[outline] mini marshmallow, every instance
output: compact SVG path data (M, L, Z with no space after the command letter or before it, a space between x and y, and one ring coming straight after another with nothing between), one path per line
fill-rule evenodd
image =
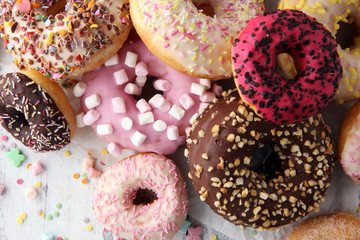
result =
M115 54L111 57L106 61L105 61L104 65L107 66L113 66L118 64L119 62L119 58L118 54Z
M44 169L40 162L39 161L35 161L29 168L30 173L34 176L36 176L40 174Z
M114 156L120 156L122 154L122 150L119 145L113 142L112 142L108 144L107 149L110 154Z
M153 129L158 132L161 132L166 130L167 126L167 124L162 120L158 120L154 122L153 125Z
M85 98L85 104L88 109L91 109L97 107L99 104L100 106L100 99L99 95L95 94L93 94Z
M31 186L32 187L27 187L25 190L25 194L26 198L31 200L35 198L37 196L37 192L36 188Z
M93 109L89 111L84 115L83 119L83 123L88 126L92 125L94 123L99 119L100 115L96 110Z
M83 122L83 118L85 114L82 112L76 115L76 127L81 128L86 126Z
M140 126L141 125L143 125L154 122L154 116L152 112L145 112L147 113L142 113L138 114L138 118Z
M101 171L98 170L93 167L90 167L86 172L88 177L93 178L99 178L101 175Z
M180 97L179 101L183 107L183 108L187 110L191 108L195 103L193 99L189 95L185 93L186 94L184 94Z
M112 98L112 102L113 112L116 113L126 113L126 105L124 99L120 97L114 97L116 98Z
M165 112L169 111L171 107L171 104L167 101L166 100L161 94L155 94L149 101L149 105L154 108L157 108L162 111Z
M161 79L159 79L155 81L154 80L153 85L156 90L162 91L166 92L164 91L169 91L171 88L171 83L169 81Z
M200 103L199 107L199 111L197 112L201 113L204 109L208 107L210 103Z
M138 131L136 131L131 138L132 139L130 139L133 144L137 147L141 146L144 141L145 141L146 137L147 136Z
M147 66L145 62L140 62L136 64L135 68L135 72L136 76L140 76L142 77L148 75L148 71Z
M174 104L169 111L169 114L173 117L178 120L181 120L183 117L185 113L185 110L175 104Z
M82 169L85 173L90 167L93 167L95 163L95 159L90 157L85 157L83 160Z
M5 189L5 186L2 184L0 184L0 195L2 195Z
M179 131L177 127L175 126L168 126L167 131L167 136L169 140L174 141L179 139Z
M136 65L137 60L138 56L139 55L130 51L128 51L126 55L124 64L129 67L132 68L134 68Z
M133 123L132 119L128 117L124 117L121 122L122 127L126 130L131 130L133 125Z
M74 86L73 93L75 97L81 97L84 93L87 87L87 84L83 82L80 82L78 83Z
M213 85L213 92L214 92L216 96L221 96L223 91L223 90L222 86L219 85L215 83Z
M125 92L130 95L134 95L138 94L139 90L138 86L136 84L132 83L128 83L125 88Z
M211 80L209 79L200 78L199 80L201 81L199 81L201 85L203 85L206 89L210 89L211 87Z
M195 121L199 115L200 114L197 113L193 114L193 115L190 119L189 121L191 125L192 124L194 123L192 122L196 122Z
M145 99L140 99L136 104L136 106L141 113L143 113L147 112L151 110L151 107L150 106Z
M142 87L146 84L147 78L146 76L137 76L135 80L135 84L139 86L140 87Z
M206 90L206 89L203 85L195 83L192 83L191 86L190 92L192 93L200 96L203 95Z
M216 93L210 92L205 92L204 94L200 96L200 101L209 103L216 97L215 94Z
M118 85L122 85L127 82L128 82L129 79L127 74L125 70L124 69L120 69L122 70L119 70L113 73L115 80L116 84Z
M109 124L100 124L98 125L96 130L98 134L102 136L103 135L109 135L113 133L113 129L111 125Z

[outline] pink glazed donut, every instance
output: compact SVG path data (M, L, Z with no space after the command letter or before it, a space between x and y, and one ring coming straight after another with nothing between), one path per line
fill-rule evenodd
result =
M105 228L109 230L118 237L128 239L138 240L143 239L171 239L178 232L186 217L188 206L188 197L185 183L183 179L180 171L173 162L165 157L152 153L141 153L129 157L118 162L106 170L98 182L94 193L93 202L93 208L96 216Z
M280 124L288 124L304 120L318 113L330 103L336 93L342 74L342 70L335 40L327 29L314 19L299 11L293 10L279 10L252 19L247 26L235 41L232 49L234 77L241 97L254 108L255 112L267 120ZM294 79L288 79L280 75L277 71L277 54L287 53L294 58L297 73Z
M173 153L185 140L186 134L185 130L191 126L190 122L197 117L199 112L216 96L212 89L210 80L194 78L184 75L174 70L155 57L146 47L140 39L126 42L120 51L103 66L91 72L84 74L80 83L74 89L75 95L81 95L82 113L77 117L86 125L90 125L96 132L98 136L109 143L108 151L116 156L123 149L130 149L141 152L154 152L164 155Z

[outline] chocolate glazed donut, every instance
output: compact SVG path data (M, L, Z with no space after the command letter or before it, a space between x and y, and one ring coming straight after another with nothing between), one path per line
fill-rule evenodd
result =
M253 228L270 230L300 219L313 211L318 211L320 202L324 200L333 170L334 160L333 142L330 136L331 131L324 122L320 113L304 121L288 125L279 125L263 120L247 105L240 98L235 89L224 93L225 98L215 100L199 117L193 125L187 140L187 148L184 153L189 159L190 171L189 175L192 179L195 188L199 195L201 200L206 202L212 210L234 224Z
M0 76L0 87L1 91L0 98L0 117L1 125L12 135L26 146L36 151L43 152L57 150L63 147L69 143L71 138L70 123L75 122L70 104L62 90L56 83L46 79L49 83L44 80L45 77L37 71L25 71L22 73L10 73ZM65 114L60 110L51 96L48 92L44 90L44 86L38 85L39 81L47 84L46 88L55 93L55 97L63 100L61 108L67 107L72 114Z

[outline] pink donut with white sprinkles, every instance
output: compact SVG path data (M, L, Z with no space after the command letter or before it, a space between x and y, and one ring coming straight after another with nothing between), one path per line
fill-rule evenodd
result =
M173 153L179 146L185 142L186 130L191 125L191 121L197 117L199 112L208 105L215 96L212 85L210 80L194 78L184 75L174 70L162 62L151 53L140 39L126 42L122 49L103 66L91 72L84 74L80 83L75 86L74 90L75 96L81 96L81 112L78 116L78 120L84 124L93 127L99 137L109 142L108 151L114 155L118 155L122 149L130 149L140 152L154 152L164 155Z
M180 171L173 162L165 157L152 153L141 153L122 160L106 170L98 182L94 193L93 202L93 208L96 216L103 225L107 229L118 237L128 239L171 239L178 231L186 217L188 206L188 199L186 185L181 175Z

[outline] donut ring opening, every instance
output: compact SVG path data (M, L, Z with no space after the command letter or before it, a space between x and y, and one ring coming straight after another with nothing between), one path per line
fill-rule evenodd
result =
M279 147L275 147L275 145L273 144L261 144L254 152L251 160L250 167L251 169L261 175L265 176L265 179L270 182L273 179L278 178L279 175L280 177L281 161L282 161L279 157L278 151Z
M158 199L157 195L153 190L146 188L138 188L135 192L134 190L132 203L135 205L141 205L139 204L145 205L150 204L157 200Z
M142 88L142 89L146 89L146 91L140 91L142 92L138 95L133 95L133 96L138 102L140 99L144 99L148 102L154 95L159 94L163 96L164 96L164 92L160 90L155 89L154 85L154 81L155 81L161 78L159 78L154 76L147 75L149 76L146 76L147 79L145 84Z
M339 24L339 28L336 33L335 36L336 41L340 46L343 49L350 48L350 49L355 47L356 43L359 41L355 40L360 37L360 25L356 20L356 19L350 16L349 15L346 19L346 23L345 21L339 21L338 24Z
M8 118L2 118L2 121L6 124L3 124L3 127L7 129L9 131L14 128L18 128L20 129L20 133L27 133L30 127L30 124L25 114L21 111L11 106L6 106L8 107L1 106L1 110L0 112L4 113L8 115Z

